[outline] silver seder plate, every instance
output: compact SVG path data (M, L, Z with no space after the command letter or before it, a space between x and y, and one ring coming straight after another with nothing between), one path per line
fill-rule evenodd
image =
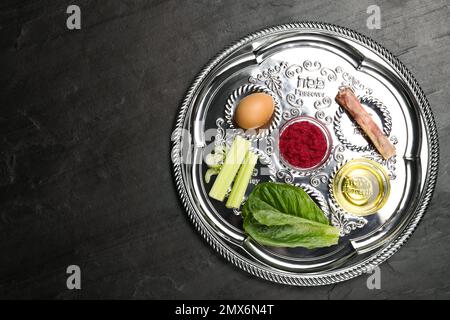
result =
M407 240L417 226L430 202L434 188L438 169L439 149L436 127L430 107L420 87L404 65L384 48L363 35L348 29L328 24L306 22L271 27L249 35L225 49L201 71L187 93L178 116L172 138L173 143L172 156L176 184L182 202L195 227L211 246L229 261L245 271L262 278L279 283L304 286L323 285L343 281L370 271L395 253ZM252 148L259 156L259 161L247 191L247 196L256 184L265 181L284 182L302 187L317 203L329 218L330 223L341 229L340 244L331 247L311 250L300 248L276 248L259 245L243 232L240 211L225 208L224 204L209 198L208 193L212 184L204 183L204 175L207 168L202 159L216 145L229 145L236 134L247 136L252 142ZM391 193L386 204L373 215L359 217L349 214L337 205L330 191L330 184L336 172L346 161L362 157L372 159L384 166L391 179ZM330 156L320 167L308 172L297 171L285 165L279 155L277 146L279 130L283 124L300 115L310 116L321 122L331 134L332 146ZM388 161L382 159L355 124L333 99L341 86L350 86L395 147L398 154ZM270 126L265 130L251 134L240 132L232 123L233 112L240 97L253 92L266 92L275 98L275 112Z

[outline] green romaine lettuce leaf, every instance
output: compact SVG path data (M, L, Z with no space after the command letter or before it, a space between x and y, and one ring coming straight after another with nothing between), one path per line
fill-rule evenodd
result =
M250 236L260 244L278 247L304 247L308 249L311 249L330 246L338 243L339 235L339 230L336 228L328 225L311 222L303 222L299 223L273 226L268 226L261 224L252 216L247 216L244 220L244 229Z
M242 213L244 218L244 230L255 240L261 244L280 247L303 247L311 249L330 246L338 243L339 237L339 229L329 225L328 220L322 211L309 196L305 191L297 187L285 184L268 182L260 184L253 190L243 207Z
M303 218L321 223L328 224L328 220L322 211L303 189L291 185L279 183L267 182L256 185L243 208L244 214L258 210L270 208L275 209L283 213Z

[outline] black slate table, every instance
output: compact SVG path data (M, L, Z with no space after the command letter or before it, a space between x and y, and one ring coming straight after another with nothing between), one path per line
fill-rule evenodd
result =
M198 1L112 1L86 0L16 1L4 0L0 7L0 298L174 298L331 299L354 298L380 299L391 298L450 298L450 278L447 272L450 261L449 221L450 189L449 164L450 150L449 73L450 43L449 4L448 0L368 1L287 0L267 1L208 0ZM368 290L365 276L332 286L307 288L288 287L267 282L242 272L215 253L191 226L178 199L173 182L170 159L170 137L177 111L185 92L196 74L211 57L225 46L250 32L268 26L298 20L315 20L347 26L368 35L392 51L412 71L427 95L435 115L440 135L441 155L439 179L431 207L410 241L381 268L381 290ZM67 290L66 285L66 267L73 264L81 267L81 290ZM81 7L81 30L68 30L66 9L70 3ZM369 30L366 25L367 7L375 3L381 8L381 29Z

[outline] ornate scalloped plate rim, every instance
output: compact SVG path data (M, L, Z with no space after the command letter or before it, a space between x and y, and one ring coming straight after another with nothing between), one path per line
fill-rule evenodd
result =
M272 26L247 35L224 49L201 70L188 90L179 111L172 137L173 145L171 153L172 157L175 182L182 202L192 223L209 244L226 259L243 270L251 274L276 283L301 286L314 286L331 284L348 280L368 272L392 256L409 238L417 227L430 203L436 183L439 159L439 146L436 125L429 103L418 83L408 69L392 53L370 38L350 29L327 23L313 22L298 22L288 24ZM343 37L372 50L395 70L409 86L422 114L429 145L428 155L429 161L424 187L420 195L421 200L411 219L395 237L390 243L360 262L346 267L329 271L323 274L303 274L277 270L254 262L235 252L217 235L202 220L196 213L186 194L186 189L181 172L181 164L176 160L181 146L181 133L186 114L195 92L208 73L228 55L250 42L267 35L293 30L302 30L322 31Z

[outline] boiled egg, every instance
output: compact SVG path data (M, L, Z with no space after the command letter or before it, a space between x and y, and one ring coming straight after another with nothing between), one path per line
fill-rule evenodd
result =
M243 98L238 104L235 111L234 119L237 125L241 128L246 130L251 129L257 129L262 127L267 124L272 117L274 110L274 101L272 96L268 94L262 93L253 93Z

